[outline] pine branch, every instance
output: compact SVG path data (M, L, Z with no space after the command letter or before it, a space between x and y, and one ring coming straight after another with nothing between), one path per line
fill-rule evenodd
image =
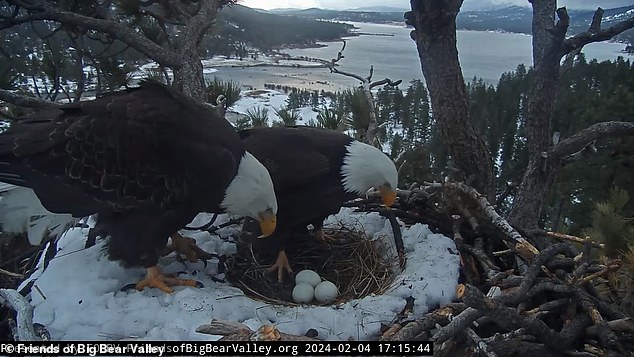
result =
M149 40L145 37L122 23L118 22L90 17L67 11L62 10L42 1L39 6L24 2L19 2L28 10L33 12L31 14L0 21L0 31L14 26L33 21L48 20L76 26L80 26L108 34L113 37L129 45L158 63L171 67L179 67L181 63L179 55L164 48Z

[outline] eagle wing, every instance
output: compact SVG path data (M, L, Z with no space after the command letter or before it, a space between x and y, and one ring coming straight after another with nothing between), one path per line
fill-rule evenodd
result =
M276 192L289 191L300 189L304 190L309 188L311 184L316 184L334 178L338 181L341 161L335 155L331 155L323 147L330 147L328 140L341 140L340 136L320 135L317 139L312 128L308 127L249 129L238 132L247 150L257 157L269 171L275 184ZM316 130L323 134L323 130Z
M58 109L44 111L16 123L5 133L0 136L0 160L9 164L1 168L0 181L32 187L46 208L53 212L70 212L77 216L94 213L105 205L120 210L149 206L162 208L192 200L203 186L210 183L228 183L235 173L240 153L239 147L223 146L232 137L238 142L236 134L223 118L213 117L215 112L164 86L145 82L140 88L111 94L94 100L64 106Z

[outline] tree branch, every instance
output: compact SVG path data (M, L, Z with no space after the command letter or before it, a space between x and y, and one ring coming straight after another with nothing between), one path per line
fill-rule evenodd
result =
M560 55L562 57L569 53L586 45L591 43L604 41L608 40L621 33L629 29L634 28L634 17L620 22L613 26L606 29L601 30L601 20L603 13L602 9L598 8L594 15L591 26L588 31L576 35L565 40L562 47Z
M76 26L82 26L100 32L106 33L123 42L129 45L158 63L171 67L179 67L181 64L180 56L148 40L144 36L121 23L112 21L99 19L86 16L71 12L61 10L44 3L44 10L40 7L31 4L27 9L35 12L27 16L0 21L0 30L6 29L27 22L42 20L48 20Z
M550 150L547 156L551 159L559 160L566 156L570 155L584 148L590 142L597 139L607 137L612 137L628 135L634 135L634 122L625 122L611 121L609 122L602 122L594 124L561 141Z
M211 27L218 11L221 5L219 1L201 1L200 8L195 11L195 15L190 18L183 32L184 36L196 39L195 43L196 47L202 39L207 30Z
M472 286L467 286L464 301L466 305L481 311L490 316L495 316L495 323L503 327L508 330L513 330L523 328L529 333L537 337L548 346L556 350L561 351L566 349L573 344L575 336L572 338L563 335L553 330L545 323L542 320L531 317L521 316L517 310L506 306L493 299L488 298L476 288Z
M52 108L57 107L60 105L53 102L44 100L37 98L14 93L8 90L0 89L0 100L13 104L17 106L25 107L38 108Z
M479 206L482 212L490 219L492 224L504 234L506 244L512 249L520 254L524 258L530 261L539 251L529 242L503 218L497 213L492 205L488 201L486 197L478 192L473 188L462 183L457 183L448 182L444 183L424 183L433 188L449 187L465 194L473 199L475 203Z
M17 334L15 337L20 341L38 341L42 338L35 332L33 325L33 306L19 293L15 290L11 289L0 289L0 305L6 305L16 311L17 315L16 319L17 325Z
M385 79L373 82L369 84L369 89L373 88L377 86L384 85L386 84L390 86L395 87L402 83L402 80L399 80L395 81L395 82L388 78L385 78Z

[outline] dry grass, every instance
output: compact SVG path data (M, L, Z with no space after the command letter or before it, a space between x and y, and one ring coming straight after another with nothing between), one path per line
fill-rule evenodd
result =
M381 294L391 287L394 280L394 272L390 269L391 264L382 257L374 242L369 241L363 233L344 228L334 230L326 230L325 233L335 239L325 242L319 241L308 235L297 236L286 249L294 273L307 269L315 270L325 280L331 281L339 288L340 294L338 300L329 304L335 304L373 294ZM297 305L292 301L291 294L294 284L294 276L286 276L283 283L278 283L276 272L265 272L274 261L277 253L275 249L265 249L265 247L254 247L250 244L243 244L239 252L228 261L228 279L252 298L276 304L289 305Z

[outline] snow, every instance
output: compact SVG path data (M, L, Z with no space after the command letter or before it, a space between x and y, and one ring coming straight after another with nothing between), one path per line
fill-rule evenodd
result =
M257 90L249 90L241 92L241 97L234 105L229 108L229 111L237 114L244 115L250 110L252 111L258 108L268 108L268 125L271 126L274 122L282 120L274 111L287 107L287 103L288 95L284 93L274 90L265 90L259 89ZM300 113L300 118L297 122L297 125L307 125L316 119L318 113L310 107L302 107L295 110Z
M206 268L202 263L182 263L177 261L174 254L161 258L160 265L167 273L186 272L180 277L196 279L204 284L204 288L176 287L174 293L166 294L156 289L120 291L120 288L143 277L145 269L137 268L126 269L104 256L104 241L98 240L95 246L84 248L88 228L73 228L58 240L56 256L44 270L40 260L37 271L22 284L21 288L30 281L35 281L30 296L34 311L34 322L45 325L54 340L216 340L221 337L197 333L196 328L215 319L244 323L254 330L265 324L274 324L281 332L302 335L310 328L316 329L321 340L370 340L378 337L382 323L389 323L405 306L405 297L415 297L414 313L419 316L435 305L448 303L453 299L458 277L459 258L452 240L439 234L433 234L425 225L417 224L410 227L401 224L407 261L405 269L397 275L393 285L386 293L328 306L304 305L275 305L249 298L241 290L222 280L224 275L218 273L217 260L211 260ZM387 220L376 213L355 213L351 208L344 208L337 214L326 219L326 226L335 227L342 226L365 230L367 238L389 243L393 240L391 226ZM206 232L182 231L186 235L195 238L202 249L222 255L230 255L237 251L232 239L239 233L239 226L229 226L219 230L213 235ZM211 215L199 214L190 225L197 226L206 223ZM214 224L219 225L230 218L221 214Z
M262 53L257 53L257 59L247 56L242 59L232 57L228 57L220 55L215 56L202 60L203 67L243 67L266 66L297 67L324 67L323 63L316 61L312 61L307 58L294 58L281 54L275 54L271 55Z

